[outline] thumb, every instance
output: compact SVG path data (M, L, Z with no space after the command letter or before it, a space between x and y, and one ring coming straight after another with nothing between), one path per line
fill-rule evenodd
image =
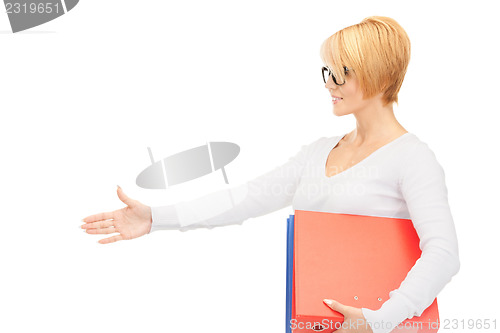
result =
M117 193L120 200L128 206L133 206L134 204L134 200L129 198L123 191L121 187L118 184L117 187Z
M339 312L343 314L345 314L346 310L347 310L345 305L342 304L337 301L329 299L324 299L323 302L328 305L331 309Z

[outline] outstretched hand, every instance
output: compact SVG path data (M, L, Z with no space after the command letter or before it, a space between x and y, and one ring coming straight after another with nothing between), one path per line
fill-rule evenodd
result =
M81 220L86 223L81 226L88 234L102 234L119 233L116 235L97 241L102 244L110 243L122 240L127 240L139 237L149 233L151 229L152 219L151 208L141 203L126 196L122 189L118 185L117 192L118 197L127 207L111 212L104 212L89 216Z

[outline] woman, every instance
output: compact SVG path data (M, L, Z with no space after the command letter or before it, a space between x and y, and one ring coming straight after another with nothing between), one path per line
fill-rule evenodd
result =
M203 227L210 228L232 224L241 224L249 218L263 215L293 204L293 209L411 219L421 241L422 255L398 289L391 291L390 298L377 310L345 306L335 301L324 300L331 308L344 314L344 322L365 323L354 328L342 328L336 332L365 332L386 333L406 319L420 315L433 301L439 292L459 270L458 246L454 224L448 203L444 172L431 149L415 135L407 131L395 118L392 104L398 101L398 95L410 58L410 42L406 33L395 20L385 17L369 17L332 35L321 46L321 57L325 65L322 69L325 86L332 98L334 114L338 116L353 114L356 119L356 128L349 133L328 138L323 137L305 146L285 164L241 186L213 193L192 201L158 207L149 207L129 198L118 188L118 196L128 207L112 212L85 217L83 228L90 234L120 233L115 236L101 240L102 244L138 237L156 230L165 229L187 230Z

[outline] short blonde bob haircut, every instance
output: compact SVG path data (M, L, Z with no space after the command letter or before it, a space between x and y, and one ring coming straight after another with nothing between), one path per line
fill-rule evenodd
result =
M409 38L405 31L394 19L380 16L372 16L364 19L359 23L345 28L337 32L325 40L321 45L320 56L323 62L332 72L338 82L342 82L346 79L343 67L346 66L350 72L354 72L359 82L365 100L381 93L384 106L394 102L398 103L398 93L400 89L409 64L411 47Z

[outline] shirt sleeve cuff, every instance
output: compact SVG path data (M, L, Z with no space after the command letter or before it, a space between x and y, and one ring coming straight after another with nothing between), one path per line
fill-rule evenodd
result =
M157 230L180 230L180 224L176 209L174 205L169 205L167 206L163 206L151 207L152 218L152 222L151 229L149 233L151 233Z
M366 308L362 308L362 312L367 322L372 329L373 333L388 333L390 332L401 323L408 318L408 307L403 296L392 291L390 294L390 299L385 302L379 310L371 310Z

